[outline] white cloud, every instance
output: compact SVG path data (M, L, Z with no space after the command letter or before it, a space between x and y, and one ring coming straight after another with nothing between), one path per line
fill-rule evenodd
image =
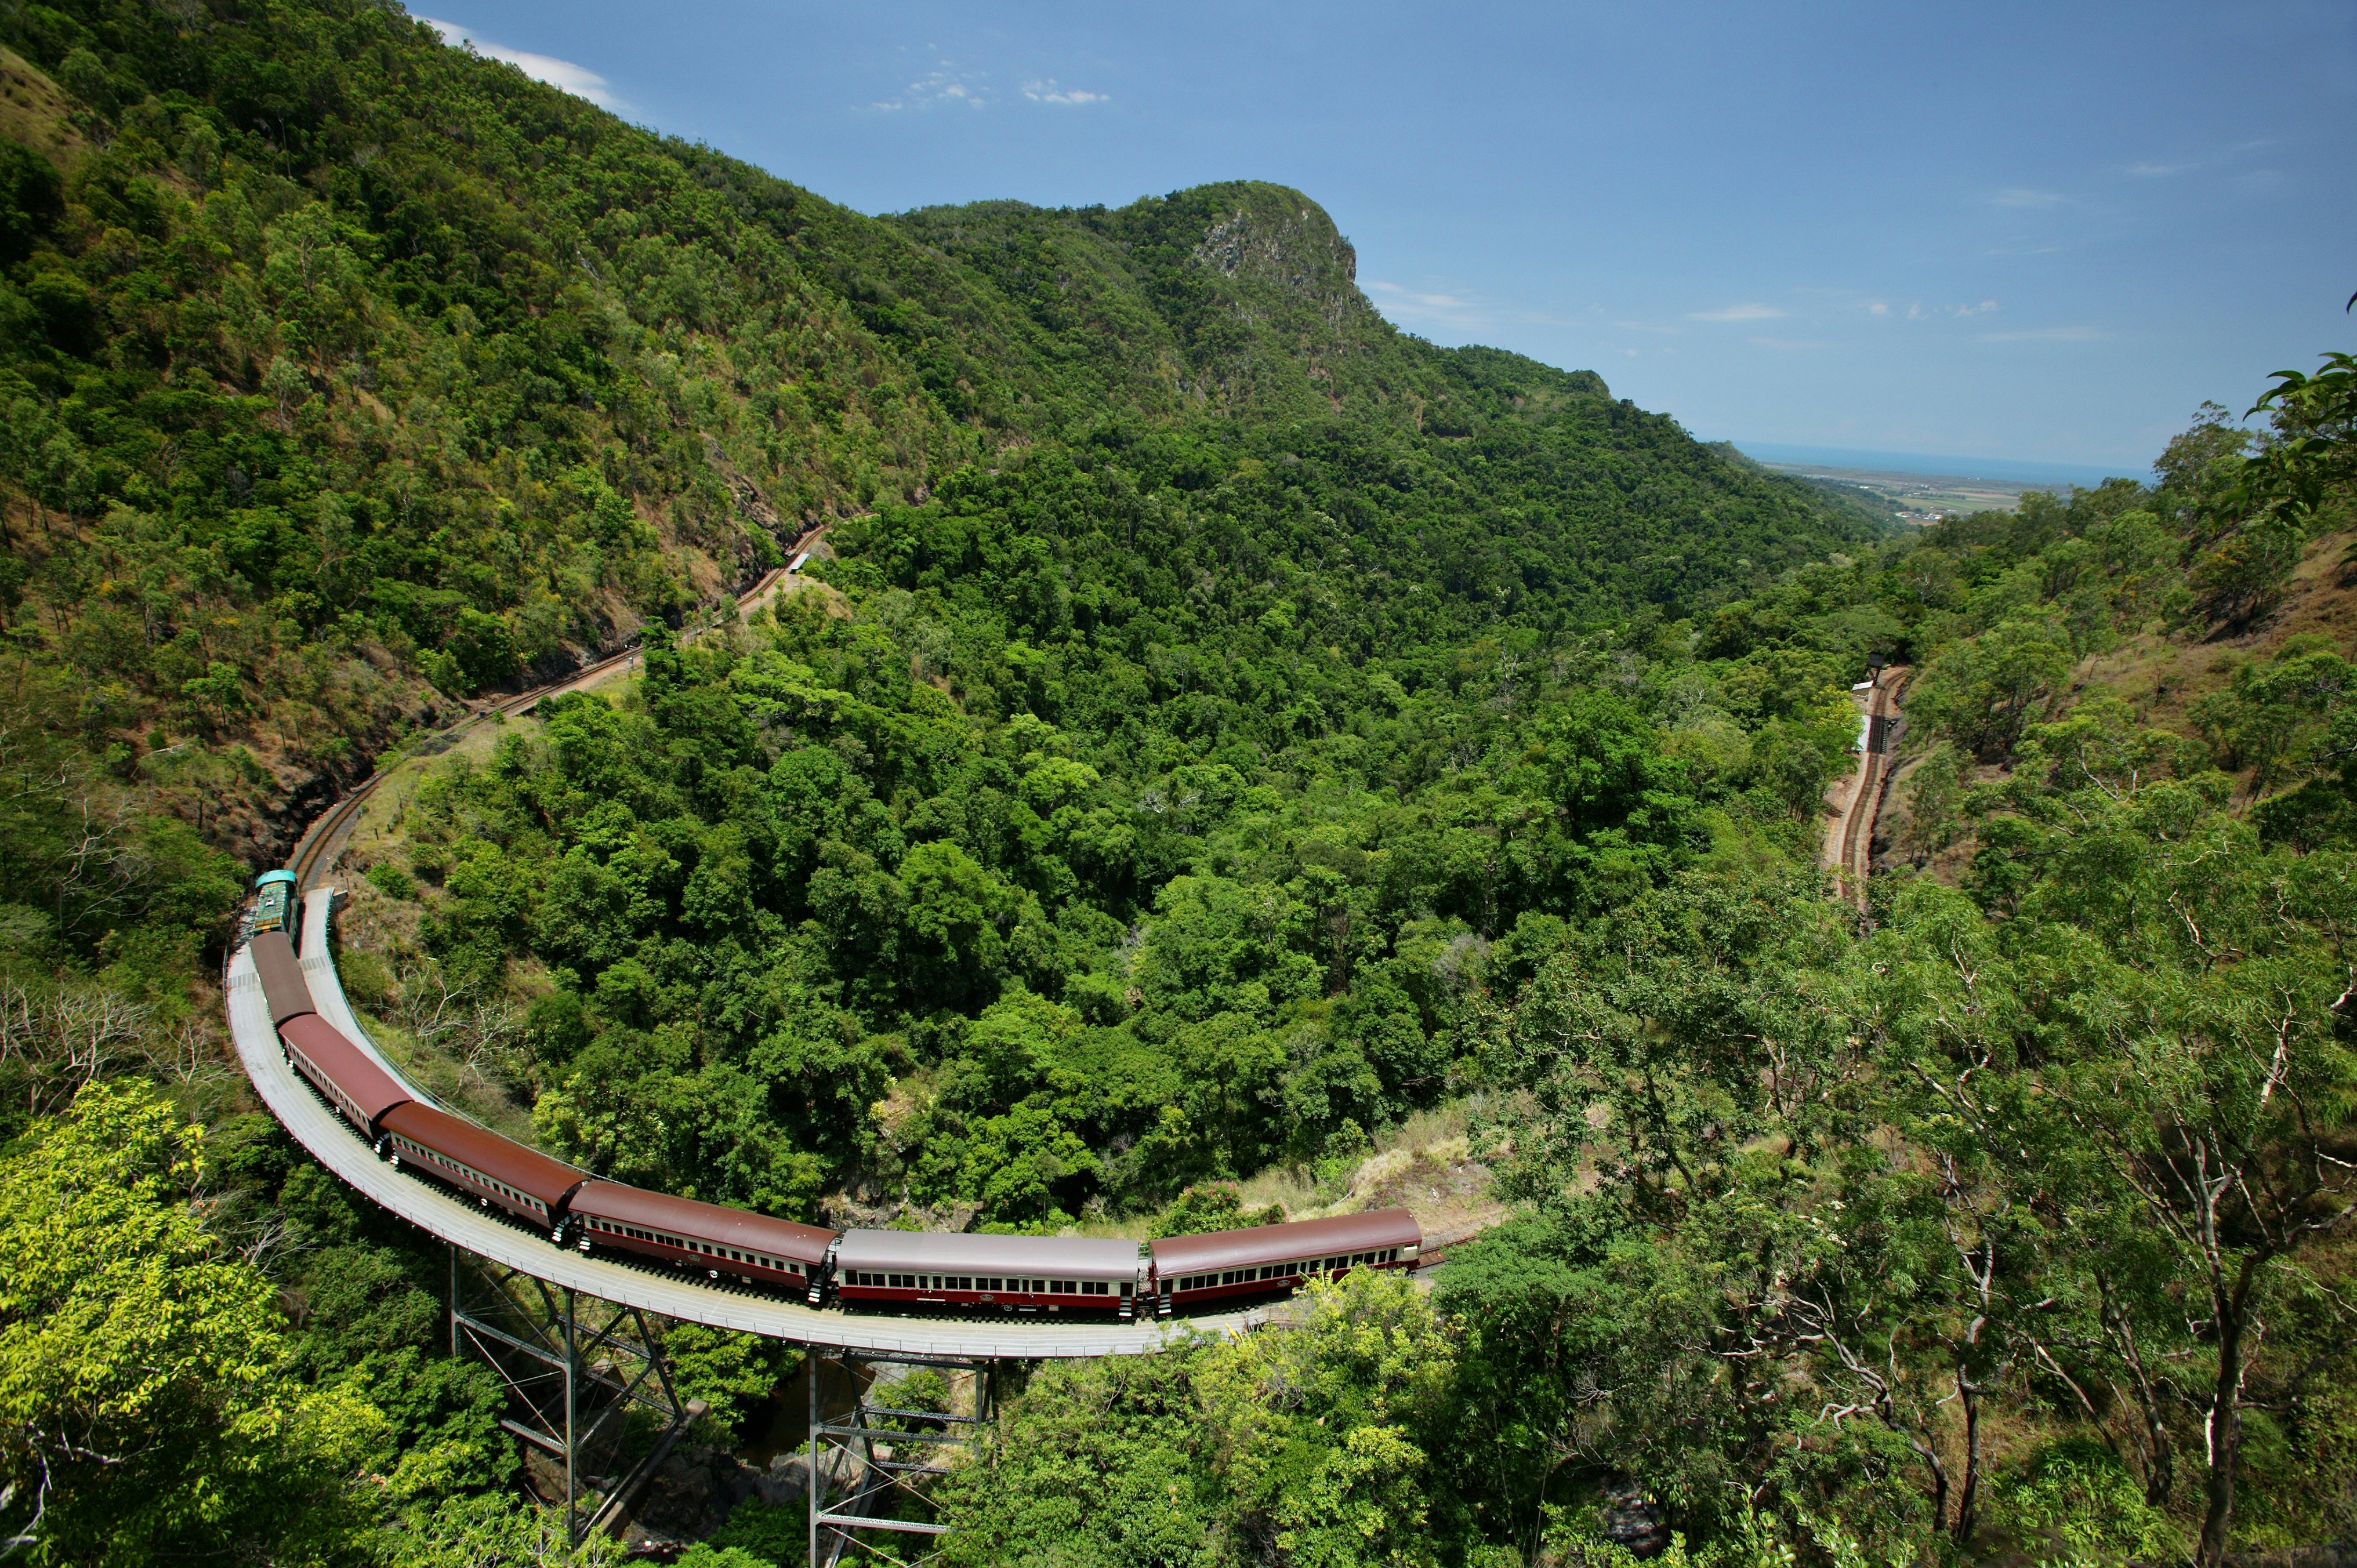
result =
M1027 81L1022 88L1023 95L1032 102L1060 106L1082 106L1110 102L1110 95L1084 90L1060 88L1053 78Z
M1887 316L1890 313L1889 305L1882 301L1877 300L1869 303L1867 307L1869 314L1876 316Z
M1401 324L1434 326L1463 329L1490 326L1492 315L1481 304L1462 294L1436 289L1416 289L1380 280L1365 280L1362 285L1386 317Z
M467 48L486 58L513 65L529 77L610 110L626 110L629 106L609 91L607 79L577 63L554 57L511 48L468 34L464 27L422 16L417 19L435 31L446 45Z
M986 108L989 102L983 87L984 74L960 71L952 60L938 59L933 70L907 86L899 98L876 102L870 107L881 111L963 106L977 109Z
M2002 208L2041 209L2073 204L2074 199L2062 194L2023 188L2008 188L1996 192L1988 199L1992 204Z
M1404 306L1412 306L1433 310L1459 311L1474 308L1473 303L1460 295L1435 292L1419 292L1388 282L1370 280L1365 286Z
M2099 330L2089 327L2068 326L1981 334L1979 340L1992 342L2033 341L2086 341L2099 339L2106 335Z
M2129 165L2126 173L2134 177L2145 178L2163 178L2223 165L2247 154L2274 145L2273 138L2260 138L2233 145L2209 156L2171 162L2143 161Z
M1689 319L1727 322L1760 320L1782 317L1789 314L1785 310L1763 304L1747 303L1710 311L1689 312Z

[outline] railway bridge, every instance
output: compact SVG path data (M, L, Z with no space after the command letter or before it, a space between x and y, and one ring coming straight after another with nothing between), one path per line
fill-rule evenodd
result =
M545 1237L382 1162L287 1063L252 954L240 946L223 975L227 1017L242 1068L271 1112L319 1164L363 1197L449 1246L451 1353L481 1357L500 1374L523 1417L502 1424L563 1470L566 1524L573 1541L613 1525L703 1407L678 1396L648 1315L794 1342L810 1355L807 1470L811 1568L856 1552L895 1562L923 1562L880 1551L874 1533L938 1538L942 1526L879 1511L943 1468L939 1448L971 1440L986 1424L993 1371L1009 1364L1058 1359L1148 1354L1208 1335L1238 1335L1266 1320L1265 1309L1201 1314L1174 1321L966 1317L822 1309L765 1293L555 1246ZM352 1011L333 961L329 939L336 890L324 882L385 771L359 782L308 827L288 864L304 897L298 962L316 1013L421 1102L440 1102L404 1079ZM638 657L633 648L590 663L555 682L490 702L426 743L425 751L443 751L474 727L527 713L544 698L627 674ZM972 1412L944 1415L889 1409L889 1370L922 1367L971 1377ZM791 563L768 573L737 601L741 614L789 586L823 528L798 539ZM632 1428L656 1434L626 1474L597 1475L598 1461ZM854 1391L847 1412L820 1408L821 1365L834 1368L834 1385Z
M883 1512L895 1495L944 1471L933 1449L973 1438L988 1417L992 1373L1003 1365L1054 1359L1150 1354L1205 1334L1240 1334L1265 1320L1265 1310L1230 1312L1168 1322L966 1317L823 1309L731 1284L694 1279L609 1255L585 1255L382 1162L286 1062L250 949L240 947L225 972L225 1010L242 1068L271 1112L320 1165L362 1197L449 1246L452 1353L481 1356L501 1374L524 1417L502 1424L564 1470L567 1526L575 1540L621 1520L632 1498L703 1408L677 1396L648 1314L793 1342L809 1353L809 1446L802 1489L809 1500L811 1563L834 1563L874 1532L937 1538L944 1527ZM306 898L298 953L305 983L320 1017L406 1084L349 1005L328 945L335 889L314 885ZM972 1377L973 1412L947 1416L896 1411L878 1369L930 1368ZM634 1423L656 1435L625 1474L598 1476L598 1460ZM847 1412L820 1409L821 1364L855 1392ZM942 1431L901 1432L912 1412ZM899 1457L913 1444L931 1445L915 1459Z

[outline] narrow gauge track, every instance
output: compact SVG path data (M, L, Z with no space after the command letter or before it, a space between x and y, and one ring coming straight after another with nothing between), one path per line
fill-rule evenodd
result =
M1904 665L1883 668L1867 700L1866 738L1851 800L1830 836L1837 855L1833 864L1844 897L1862 909L1866 906L1871 872L1873 837L1890 779L1889 742L1897 723L1899 695L1910 672Z

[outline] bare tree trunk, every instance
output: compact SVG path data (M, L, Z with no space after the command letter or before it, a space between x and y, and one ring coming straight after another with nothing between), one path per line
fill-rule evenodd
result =
M2240 1401L2245 1370L2245 1337L2251 1289L2256 1271L2253 1261L2246 1258L2232 1290L2213 1289L2218 1349L2217 1369L2206 1428L2209 1464L2205 1483L2205 1509L2198 1559L2204 1568L2216 1568L2223 1562L2231 1536L2235 1501L2236 1473L2241 1438Z
M2173 1488L2174 1453L2161 1407L2158 1391L2150 1376L2126 1311L2117 1299L2109 1275L2098 1270L2095 1276L2101 1296L2100 1321L2133 1382L2143 1434L2146 1502L2156 1509L2165 1505Z
M1964 1418L1964 1468L1959 1490L1957 1509L1951 1538L1961 1547L1968 1544L1976 1523L1977 1489L1979 1481L1979 1423L1982 1390L1959 1368L1956 1383Z

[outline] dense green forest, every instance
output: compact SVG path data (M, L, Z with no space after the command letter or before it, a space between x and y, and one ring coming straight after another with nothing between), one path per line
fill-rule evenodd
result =
M1905 532L1702 445L1582 373L1395 333L1356 290L1351 248L1308 198L1247 183L1078 211L992 203L872 219L526 81L376 4L91 3L0 8L0 586L9 689L0 739L0 1521L31 1561L485 1563L565 1559L523 1493L494 1380L443 1353L445 1263L316 1168L253 1102L222 1038L216 980L242 886L333 795L479 698L635 641L643 670L426 768L364 858L343 965L356 998L423 1060L459 1057L482 1110L603 1175L789 1216L1028 1230L1201 1228L1279 1175L1297 1204L1346 1204L1370 1146L1423 1118L1448 1123L1511 1212L1421 1290L1359 1276L1313 1292L1292 1327L1147 1359L1043 1367L1002 1412L992 1462L942 1484L952 1559L978 1563L1529 1563L2201 1561L2348 1538L2357 1488L2348 1306L2357 717L2341 600L2357 487L2357 364L2279 380L2255 434L2211 408L2136 481ZM1826 785L1852 767L1850 685L1877 654L1913 667L1889 845L1862 912L1833 899L1818 865ZM795 1359L789 1348L674 1324L667 1346L715 1443L739 1439ZM816 581L740 619L730 596L823 528ZM699 1568L790 1561L748 1507Z

